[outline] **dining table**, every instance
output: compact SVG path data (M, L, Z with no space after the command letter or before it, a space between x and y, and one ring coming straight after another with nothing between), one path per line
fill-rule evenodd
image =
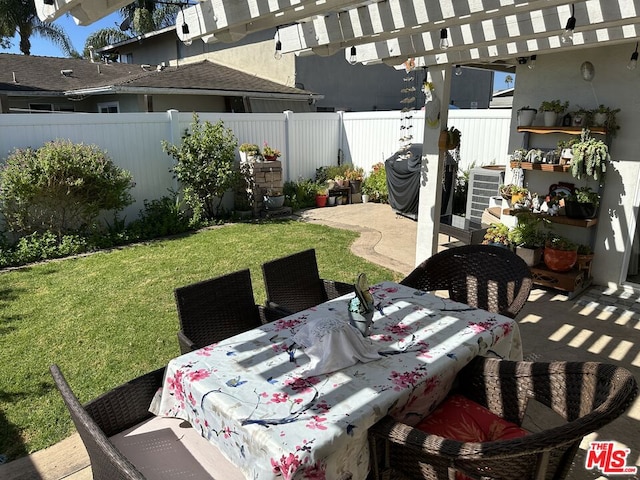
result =
M154 398L149 410L156 415L179 418L187 421L215 446L250 479L313 479L364 480L370 471L367 430L386 415L413 426L437 407L452 388L457 373L475 356L484 355L513 360L523 359L518 324L513 319L393 282L386 281L369 287L375 307L370 335L365 337L351 324L343 328L352 329L375 355L363 362L354 358L351 365L325 373L310 373L311 358L293 338L305 327L328 319L335 324L349 324L349 303L356 294L348 294L173 359L168 364L163 385ZM324 346L327 359L349 357L342 342L329 342Z

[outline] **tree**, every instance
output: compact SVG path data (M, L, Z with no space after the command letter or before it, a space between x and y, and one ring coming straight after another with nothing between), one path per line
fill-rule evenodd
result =
M0 45L4 47L10 45L9 39L18 33L20 38L19 47L20 51L25 55L30 55L31 44L30 38L34 33L50 41L61 48L65 55L72 57L79 57L78 52L74 48L69 38L64 31L64 30L56 25L44 22L39 19L33 0L0 0L0 34L2 38Z
M513 77L511 75L507 75L504 80L507 85L508 89L510 86L512 82L513 84Z
M219 214L223 195L229 190L236 186L239 179L239 172L235 165L235 152L237 148L237 140L231 130L224 127L222 120L214 124L208 121L200 123L198 115L194 113L192 122L189 130L185 131L179 145L174 145L163 139L162 144L163 150L177 161L173 167L172 172L182 186L185 200L192 211L192 220L195 225L202 220L212 220Z
M83 51L83 58L90 58L90 46L97 49L127 40L132 37L119 29L111 27L98 30L87 37Z

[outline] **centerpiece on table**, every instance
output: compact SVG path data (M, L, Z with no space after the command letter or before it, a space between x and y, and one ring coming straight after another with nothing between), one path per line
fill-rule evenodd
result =
M265 142L262 150L262 154L263 158L267 161L274 161L278 159L281 155L281 154L280 150L274 148L270 146L269 146L267 142Z

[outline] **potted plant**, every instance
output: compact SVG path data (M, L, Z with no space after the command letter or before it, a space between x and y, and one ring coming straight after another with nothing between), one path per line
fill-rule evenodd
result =
M260 151L258 145L249 143L242 143L239 148L241 159L243 162L255 160L260 155Z
M597 180L603 178L606 171L607 164L610 160L609 150L607 144L603 141L592 138L588 129L583 129L580 140L573 145L572 150L571 173L574 177L579 179L585 176L591 177Z
M528 197L529 193L528 189L514 184L509 184L505 185L501 185L499 188L499 191L502 197L507 200L512 207L523 204Z
M317 208L318 207L325 207L327 203L327 201L329 194L328 189L326 186L322 185L317 185L316 190L315 199Z
M264 205L265 209L270 210L274 210L278 209L282 207L284 203L284 196L281 189L274 188L267 189L263 198Z
M578 108L572 115L572 126L584 127L590 124L592 115L590 110L582 108L583 107L578 106Z
M269 146L267 142L264 142L264 146L262 150L262 155L266 161L274 161L281 156L281 152L279 150Z
M349 186L349 181L342 175L336 175L333 179L335 183L335 185L339 188L345 188Z
M556 124L558 115L564 112L570 103L568 101L564 102L564 103L557 99L556 100L546 101L542 101L540 108L544 115L544 126L555 126Z
M616 135L616 131L619 129L619 125L617 124L616 115L620 110L619 108L613 109L600 104L597 108L591 111L592 121L593 125L605 127L607 135L614 136Z
M597 192L592 191L590 187L586 186L574 190L573 193L565 198L565 213L568 218L582 219L595 218L599 204L600 197Z
M352 193L360 193L361 191L362 182L364 177L364 169L361 167L349 167L345 172L345 177L349 182L351 187Z
M528 105L517 110L517 122L518 126L532 126L537 113L537 109L531 107Z
M563 272L571 270L576 263L577 259L577 250L578 246L573 242L561 235L553 234L548 237L546 241L543 256L545 265L552 271Z
M461 132L453 126L447 130L443 130L440 135L439 142L439 148L445 150L451 150L458 149L460 145L461 137Z
M510 249L512 245L509 239L509 227L501 222L497 222L499 223L494 223L489 226L483 238L483 244L488 245L493 245L502 247Z
M528 266L535 266L542 260L543 248L545 244L546 237L545 233L540 230L540 226L543 221L541 217L531 214L525 213L518 215L518 224L508 232L508 238L511 244L515 246L515 253L522 258L526 262Z

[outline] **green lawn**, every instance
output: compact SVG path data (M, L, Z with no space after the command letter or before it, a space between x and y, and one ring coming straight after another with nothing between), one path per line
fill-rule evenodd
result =
M263 262L308 248L315 248L321 277L353 283L358 272L366 272L372 283L387 279L398 280L401 275L352 255L349 247L357 236L355 232L291 221L258 224L235 224L204 231L176 239L164 240L78 258L50 262L0 274L0 453L13 459L54 444L73 432L73 425L47 370L51 363L58 363L78 397L84 402L117 385L144 372L160 367L179 354L176 334L178 323L173 294L174 287L250 267L257 304L264 303L265 297L260 267Z

